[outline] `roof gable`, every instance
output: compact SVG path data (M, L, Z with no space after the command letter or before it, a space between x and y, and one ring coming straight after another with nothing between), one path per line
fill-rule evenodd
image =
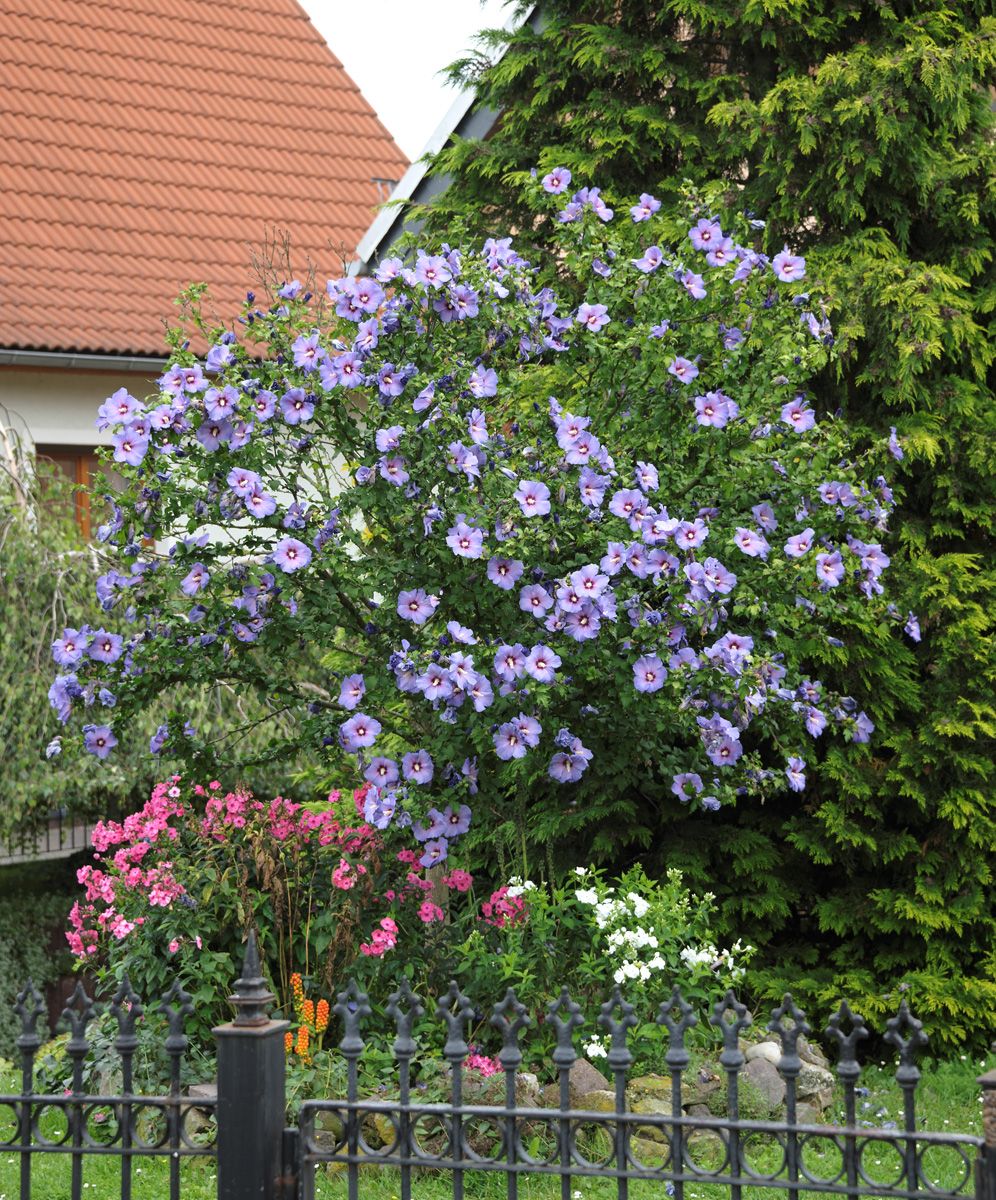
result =
M276 229L289 233L294 267L300 273L309 260L330 275L341 270L340 246L350 257L386 193L376 180L399 180L409 163L295 0L237 0L225 5L198 0L0 0L0 181L0 347L130 354L163 353L162 323L178 290L192 281L208 282L219 311L229 315L252 283L251 254Z

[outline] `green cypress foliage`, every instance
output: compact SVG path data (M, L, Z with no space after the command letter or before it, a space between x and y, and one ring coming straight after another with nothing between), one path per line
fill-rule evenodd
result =
M904 490L890 548L911 609L921 614L923 642L901 647L883 631L855 629L833 660L813 664L860 697L879 725L871 757L854 747L828 749L808 793L759 810L746 804L713 823L675 813L661 831L662 856L721 894L731 932L746 933L765 950L767 990L787 987L822 1003L846 989L875 1015L896 1002L890 990L905 982L939 1045L985 1038L996 1001L996 804L996 714L992 619L996 576L992 556L996 435L992 386L996 221L996 22L989 3L956 0L545 0L515 35L491 33L481 43L501 59L468 58L452 70L503 116L488 140L450 142L432 165L455 179L424 216L435 231L463 226L489 233L517 228L519 242L544 241L544 226L529 220L521 198L532 168L570 167L576 185L598 184L609 199L647 189L667 202L689 181L700 187L722 180L729 198L765 219L769 253L788 242L806 255L809 277L833 297L838 362L820 385L819 404L841 410L856 434L896 426L906 451Z

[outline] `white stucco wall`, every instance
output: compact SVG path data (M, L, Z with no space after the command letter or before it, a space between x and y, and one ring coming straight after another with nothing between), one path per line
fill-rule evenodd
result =
M6 410L12 427L22 436L35 443L91 448L101 444L110 444L110 434L95 429L96 412L101 403L123 385L137 398L143 399L155 390L154 376L131 372L106 373L101 371L11 367L1 366L0 371L0 407ZM0 411L0 419L7 420Z

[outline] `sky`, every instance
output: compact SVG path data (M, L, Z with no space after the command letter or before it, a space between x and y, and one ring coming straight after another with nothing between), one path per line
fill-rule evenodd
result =
M386 0L299 0L313 23L410 160L420 156L427 141L448 110L458 91L445 87L436 74L473 45L473 37L480 28L503 26L512 9L506 0Z

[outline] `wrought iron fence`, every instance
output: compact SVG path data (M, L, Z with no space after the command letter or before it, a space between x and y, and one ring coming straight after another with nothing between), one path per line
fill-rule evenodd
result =
M305 1100L293 1128L286 1125L284 1021L275 1020L253 937L233 997L236 1019L216 1029L217 1099L182 1094L181 1064L188 1045L182 1026L192 1011L189 997L175 982L157 1008L166 1018L171 1083L164 1096L135 1095L132 1066L142 1005L125 980L108 1007L116 1021L122 1085L117 1095L90 1094L83 1087L88 1028L96 1007L80 985L65 1010L73 1083L62 1096L33 1091L43 1000L30 985L19 997L21 1093L0 1096L0 1152L20 1156L20 1200L31 1200L33 1155L70 1155L69 1200L82 1200L85 1161L93 1155L119 1158L121 1200L130 1200L135 1162L154 1155L169 1158L169 1200L181 1200L181 1161L196 1155L216 1159L218 1200L314 1200L317 1174L325 1164L337 1170L350 1200L359 1200L363 1172L391 1167L399 1173L401 1200L416 1196L423 1172L445 1173L458 1200L474 1175L501 1175L507 1196L515 1200L523 1177L545 1177L564 1200L582 1180L611 1180L622 1200L642 1181L679 1200L700 1185L720 1186L731 1200L742 1200L744 1189L782 1190L792 1200L811 1194L879 1197L883 1200L996 1200L996 1071L982 1077L984 1137L919 1128L916 1056L928 1039L903 1000L883 1037L897 1052L896 1079L904 1097L901 1128L870 1128L859 1118L859 1043L869 1035L864 1020L843 1003L824 1031L838 1051L836 1074L843 1101L842 1125L799 1120L798 1083L804 1064L799 1051L811 1028L788 994L766 1025L781 1050L775 1067L784 1085L784 1120L756 1120L742 1116L743 1033L753 1018L731 991L715 1002L708 1019L720 1036L719 1066L725 1075L725 1116L690 1115L684 1111L682 1086L692 1060L686 1036L700 1019L676 988L660 1005L655 1019L667 1036L665 1087L658 1103L643 1111L628 1102L627 1089L633 1058L628 1042L638 1016L617 987L596 1018L610 1042L605 1062L612 1082L598 1108L573 1105L570 1074L577 1060L575 1042L585 1017L565 989L549 1006L556 1084L551 1106L519 1102L524 1036L531 1020L512 990L493 1006L489 1020L500 1036L500 1093L484 1102L466 1089L469 1028L482 1016L454 983L432 1009L405 984L389 998L385 1014L390 1019L397 1073L397 1099L361 1098L359 1079L371 1009L368 997L350 982L333 1007L344 1028L339 1048L346 1062L345 1097ZM412 1075L426 1016L438 1020L449 1081L446 1102L425 1103ZM217 1135L188 1127L193 1112L214 1114ZM893 1175L884 1172L874 1154L894 1159ZM937 1171L936 1156L947 1155L943 1171Z
M78 983L61 1015L70 1033L65 1047L71 1067L71 1085L58 1094L34 1091L38 1051L43 1043L38 1021L48 1021L44 996L29 982L18 997L15 1008L23 1027L16 1043L20 1054L21 1090L18 1095L0 1095L0 1152L20 1155L19 1200L31 1200L33 1156L70 1156L70 1200L83 1200L85 1159L112 1156L120 1160L120 1193L123 1200L130 1200L136 1164L147 1158L168 1159L169 1200L180 1200L180 1160L194 1156L217 1156L210 1136L197 1135L186 1127L193 1112L214 1109L213 1099L192 1100L181 1091L181 1067L188 1045L183 1023L194 1012L190 997L175 980L155 1009L166 1018L167 1031L163 1046L169 1059L169 1087L165 1096L136 1095L133 1089L133 1065L138 1042L136 1027L146 1010L125 977L107 1007L118 1027L114 1045L120 1067L121 1091L115 1094L92 1094L84 1085L84 1070L91 1046L86 1033L98 1010L82 983Z
M571 1105L570 1071L577 1058L573 1039L584 1017L565 989L548 1011L557 1038L552 1057L558 1074L559 1104L555 1109L518 1105L516 1079L523 1060L520 1038L531 1022L510 989L489 1018L503 1039L498 1058L505 1075L503 1104L467 1104L464 1093L467 1028L476 1015L472 1002L453 985L435 1009L447 1032L442 1054L450 1065L451 1095L445 1105L412 1102L411 1062L417 1049L411 1030L426 1008L406 986L391 996L387 1011L395 1023L394 1053L398 1063L399 1100L387 1102L358 1098L358 1071L364 1045L360 1029L370 1013L369 1000L352 986L341 994L334 1009L345 1029L340 1048L348 1064L346 1101L308 1101L301 1110L301 1197L312 1200L317 1163L345 1164L351 1200L358 1195L359 1168L379 1163L400 1169L402 1200L411 1200L413 1170L431 1168L452 1173L454 1196L461 1196L469 1172L499 1172L506 1176L508 1195L514 1198L522 1175L557 1177L564 1200L577 1180L596 1178L616 1180L618 1197L626 1198L631 1180L655 1181L678 1200L683 1200L687 1185L720 1185L739 1200L744 1188L777 1188L795 1200L803 1193L950 1200L969 1193L985 1143L972 1135L925 1132L917 1126L915 1090L920 1076L914 1057L928 1039L903 1000L884 1037L898 1052L897 1078L904 1100L903 1129L864 1129L857 1117L858 1042L869 1035L863 1019L843 1003L825 1032L839 1047L837 1074L844 1091L845 1126L798 1122L796 1083L803 1066L798 1043L811 1029L788 994L766 1027L781 1041L778 1071L785 1084L785 1120L742 1120L740 1072L746 1062L739 1037L753 1019L731 991L714 1004L709 1020L723 1036L719 1062L726 1075L726 1117L685 1116L682 1107L682 1081L691 1060L685 1035L699 1020L676 987L655 1017L668 1033L666 1060L670 1073L670 1112L635 1112L627 1105L627 1077L633 1061L626 1037L639 1020L617 986L597 1018L611 1040L606 1062L612 1074L613 1109L609 1112L579 1109ZM899 1170L891 1181L870 1168L869 1153L894 1150ZM926 1167L926 1154L947 1150L947 1181L941 1184ZM333 1136L316 1128L319 1113L332 1117ZM831 1171L814 1166L821 1152L837 1162ZM985 1168L979 1166L979 1188L986 1186ZM481 1147L489 1128L491 1148Z

